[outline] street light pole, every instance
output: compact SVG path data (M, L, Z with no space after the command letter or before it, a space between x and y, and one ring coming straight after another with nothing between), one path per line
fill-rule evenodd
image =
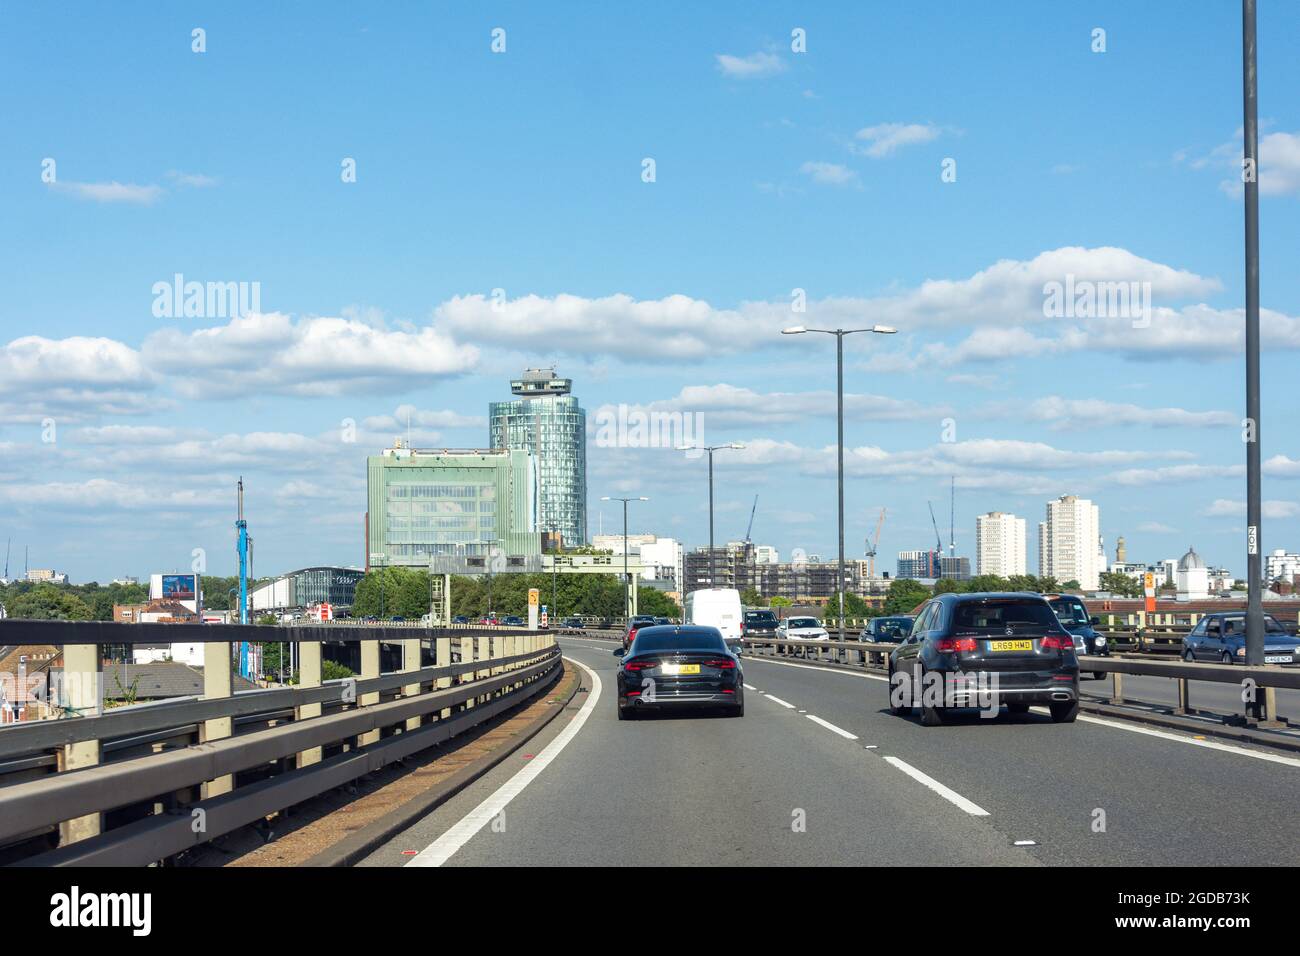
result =
M1247 666L1264 664L1264 614L1262 604L1262 546L1260 535L1262 514L1261 491L1259 259L1257 80L1256 57L1256 0L1243 0L1243 101L1245 244L1246 313L1245 317L1247 448L1247 544L1248 596L1245 651Z
M628 501L648 501L648 497L622 497L602 496L601 501L617 500L623 503L623 535L625 606L625 622L631 619L631 592L632 584L629 571L628 550Z
M838 602L838 634L840 642L845 640L844 584L845 574L844 534L844 428L843 405L843 341L845 336L859 332L870 332L878 334L893 334L896 330L891 327L878 325L864 329L815 329L797 326L782 330L782 334L790 335L816 332L835 335L837 347L837 475L838 497L838 569L836 586Z
M699 446L687 444L678 445L676 449L685 451L698 450L707 452L708 456L709 518L709 589L716 586L715 570L714 525L713 455L714 451L727 449L736 450L744 449L744 443L728 443L723 445L705 446Z

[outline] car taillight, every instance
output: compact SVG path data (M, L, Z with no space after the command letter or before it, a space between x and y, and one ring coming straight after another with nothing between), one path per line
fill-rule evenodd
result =
M715 659L704 662L706 666L724 670L729 669L735 669L735 664L734 660L728 659Z
M940 652L971 652L977 650L977 641L973 638L955 638L949 637L940 639L935 642L935 649Z
M627 671L638 671L652 669L657 666L655 662L651 661L632 661L624 663L623 668Z
M1049 635L1042 638L1040 646L1044 649L1071 650L1075 649L1072 637L1068 635Z

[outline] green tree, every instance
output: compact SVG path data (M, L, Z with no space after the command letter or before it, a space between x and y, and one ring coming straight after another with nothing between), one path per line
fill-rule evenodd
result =
M910 614L913 609L928 598L931 594L930 589L916 580L897 578L891 581L884 608L885 612L890 615L901 614Z
M637 596L639 613L678 620L682 619L682 609L662 591L648 586L639 586Z
M966 590L970 592L996 592L1012 590L1012 586L1006 578L991 574L974 575L967 583Z
M1076 579L1072 579L1062 584L1060 590L1067 591L1073 591L1082 590L1082 585Z
M761 607L767 605L757 590L751 587L744 590L740 593L740 599L743 606L748 607Z
M22 593L6 606L8 615L17 619L44 620L71 620L78 621L95 619L92 607L83 600L65 589L51 584L42 584Z
M1100 589L1119 596L1135 598L1143 596L1143 586L1142 582L1126 574L1110 571L1101 573L1099 581Z
M780 608L793 606L793 600L780 596L774 596L769 601L769 606L772 608Z
M961 592L965 589L962 583L954 579L948 578L941 578L936 581L933 587L933 593L936 595L944 593L948 593Z

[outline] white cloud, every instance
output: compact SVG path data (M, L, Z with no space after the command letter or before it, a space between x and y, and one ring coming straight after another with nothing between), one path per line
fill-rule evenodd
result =
M1246 507L1244 501L1220 498L1214 500L1201 514L1213 517L1241 517L1246 515ZM1300 506L1295 502L1280 500L1266 500L1261 503L1261 510L1264 518L1279 519L1295 517L1300 514Z
M179 185L194 188L208 188L216 186L219 181L215 178L204 174L194 173L185 173L180 171L172 170L167 173L168 177Z
M75 336L62 339L51 339L40 336L25 336L0 347L0 422L38 422L47 415L67 422L101 414L138 414L167 405L150 396L158 379L139 353L125 345L109 338Z
M487 428L487 417L466 415L450 410L421 410L410 404L404 404L397 407L393 415L371 416L363 419L363 425L367 430L388 432L406 428L408 424L424 428Z
M150 205L163 195L163 189L159 186L152 184L147 185L125 184L114 181L103 183L74 182L57 181L49 184L51 189L81 199L104 203L122 203Z
M1137 529L1140 532L1158 534L1176 533L1178 529L1172 527L1156 521L1149 521L1138 524Z
M222 492L214 488L205 490L177 489L165 485L150 487L138 481L123 483L101 478L82 481L54 482L23 484L7 484L0 487L0 500L23 510L32 508L62 510L114 510L144 512L180 510L208 510L228 503L229 491Z
M1047 422L1052 430L1092 429L1136 425L1159 427L1208 427L1235 426L1239 425L1238 416L1226 411L1191 411L1175 407L1157 408L1146 408L1132 404L1116 403L1098 399L1066 399L1055 395L1032 401L1027 410L1028 417L1034 420ZM1015 408L1017 414L1026 414L1023 404Z
M1262 463L1262 473L1271 476L1289 478L1300 477L1300 460L1292 459L1285 455L1280 454L1271 457Z
M816 161L807 161L800 167L800 171L811 178L814 182L822 185L845 186L858 185L858 173L842 165L828 162Z
M726 76L738 79L749 79L765 77L784 72L787 68L785 61L773 53L760 51L743 57L727 54L715 54L718 69Z
M855 135L856 139L870 144L858 151L872 158L882 158L890 155L902 147L932 141L940 136L942 130L932 124L902 123L886 123L860 129Z
M309 396L337 395L350 392L389 390L427 383L433 378L467 373L479 362L477 348L459 343L432 325L403 331L355 318L309 317L295 321L281 312L237 317L225 325L191 331L171 327L150 335L141 350L150 363L176 373L178 390L189 396L242 394L257 390Z

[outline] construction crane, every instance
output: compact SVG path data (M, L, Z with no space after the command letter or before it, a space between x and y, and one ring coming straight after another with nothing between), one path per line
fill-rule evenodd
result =
M745 543L751 543L752 528L756 510L758 496L756 493L745 538Z
M877 553L879 539L885 516L885 508L882 507L876 528L872 539L868 539L866 553L866 557L868 561L868 577L872 579L876 578L876 573L875 560Z
M930 512L936 536L937 547L936 548L936 561L943 556L944 549L942 543L941 535L938 528L931 502L927 502Z

